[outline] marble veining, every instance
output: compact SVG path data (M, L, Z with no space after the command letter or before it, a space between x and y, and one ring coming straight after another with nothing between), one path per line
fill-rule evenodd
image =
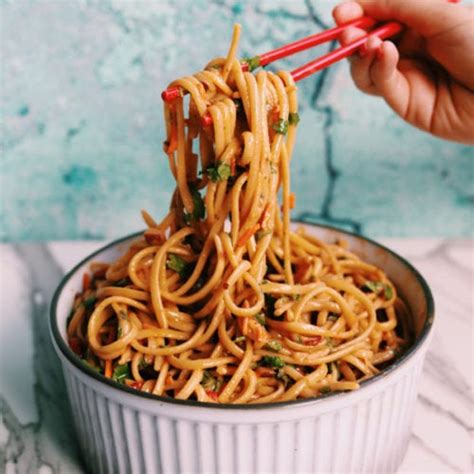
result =
M164 133L160 92L173 78L199 70L209 58L224 54L234 21L243 24L241 55L250 57L333 25L331 10L339 0L70 0L0 1L3 28L1 52L2 56L3 173L0 177L2 204L0 211L0 241L115 238L142 227L137 209L145 208L158 217L165 214L174 184L161 148ZM292 166L292 182L298 201L294 216L379 236L427 236L456 237L472 235L474 199L471 183L474 177L473 148L435 139L403 123L382 101L357 92L350 78L346 61L298 84L301 110L298 142ZM336 46L327 44L278 63L277 67L291 70Z
M1 287L1 321L0 342L2 363L0 367L0 472L21 474L28 473L79 473L84 471L73 428L60 367L49 340L47 321L47 307L56 286L64 273L82 258L104 243L98 242L57 242L46 244L0 245ZM437 324L432 345L428 354L422 378L412 437L407 454L399 471L403 473L428 472L433 473L472 472L473 464L471 451L474 432L472 416L473 408L473 366L472 349L474 274L474 251L472 242L458 240L390 239L384 242L411 261L427 279L433 290L436 302Z

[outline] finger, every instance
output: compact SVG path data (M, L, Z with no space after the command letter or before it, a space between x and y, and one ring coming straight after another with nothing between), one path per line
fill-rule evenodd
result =
M362 29L355 27L352 26L347 28L340 34L339 40L342 46L345 46L350 43L366 35L368 33Z
M359 28L353 27L347 27L341 34L339 39L340 45L344 46L366 35L365 31ZM351 63L358 58L358 54L354 54L356 55L349 56L348 59Z
M445 0L418 0L414 1L400 0L387 0L383 1L363 0L357 0L366 14L380 20L398 20L419 32L422 36L430 37L446 31L466 21L466 8L461 5L450 3Z
M397 68L400 57L396 47L391 41L385 41L378 50L374 61L370 68L369 74L371 83L375 88L378 95L382 96L391 107L402 117L406 117L410 98L410 86L405 76Z
M370 37L365 46L361 51L358 57L352 61L351 68L351 75L357 87L364 92L373 95L378 95L378 90L371 77L371 71L373 66L377 59L377 54L382 42L378 37Z
M360 4L354 1L351 1L340 4L333 9L333 17L337 25L340 25L348 22L354 20L363 16L364 12Z

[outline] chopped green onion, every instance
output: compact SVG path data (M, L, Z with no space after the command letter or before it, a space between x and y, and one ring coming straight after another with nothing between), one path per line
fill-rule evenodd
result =
M146 361L146 360L142 358L139 363L139 370L141 370L151 365Z
M331 392L331 388L328 386L324 386L319 389L319 390L321 394L326 394Z
M125 380L126 379L131 377L129 366L128 364L123 364L125 365L117 365L114 370L113 372L112 379L117 382L123 384Z
M117 338L120 338L121 337L123 332L121 327L119 326L117 329Z
M203 373L203 376L201 380L201 385L202 385L204 389L213 391L217 392L221 389L222 382L212 375L209 371L205 370Z
M189 214L185 212L184 217L186 224L190 225L192 223L196 222L201 219L205 217L205 209L204 202L201 195L195 185L191 183L189 186L191 191L193 202L194 207L193 212Z
M227 163L219 162L214 166L210 166L206 168L206 175L210 178L212 182L217 182L222 180L226 180L230 177L231 173L231 167Z
M273 130L277 133L279 134L286 135L286 134L288 130L288 121L283 119L280 119L272 125Z
M284 361L279 357L277 356L264 356L262 359L262 364L266 366L277 368L283 368L285 365Z
M393 296L393 291L391 286L387 284L386 284L384 288L384 296L386 300L390 300Z
M274 340L270 341L265 345L266 348L275 352L279 352L282 348L282 344L278 341Z
M261 312L255 316L255 318L260 325L265 326L266 322L265 314Z
M297 125L300 121L300 117L298 113L290 113L288 119L289 125Z
M246 337L244 336L238 336L240 337L236 337L233 342L237 344L246 340Z
M249 73L260 67L260 60L259 56L255 56L253 57L243 58L241 62L246 63L248 66Z
M188 263L178 255L174 254L170 254L166 264L168 268L178 273L182 279L186 278L189 274L190 267Z
M377 281L368 281L364 284L363 288L376 294L379 295L383 292L384 297L386 300L390 300L393 296L393 292L391 286Z

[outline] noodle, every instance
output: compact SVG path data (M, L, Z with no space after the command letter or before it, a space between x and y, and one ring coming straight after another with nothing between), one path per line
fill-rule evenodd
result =
M107 377L138 390L169 397L219 403L259 403L285 401L317 396L325 392L353 390L395 357L406 341L397 334L397 320L406 310L383 271L364 262L348 250L344 242L327 244L299 229L290 229L290 213L294 199L290 189L290 164L298 121L296 88L289 72L243 72L236 57L240 28L236 27L227 58L214 59L201 73L172 82L190 94L164 106L167 136L164 146L176 184L168 215L160 224L143 211L148 228L121 258L109 265L94 263L83 281L83 291L76 296L67 329L70 346L87 363ZM213 127L201 127L201 118L208 113L213 119Z

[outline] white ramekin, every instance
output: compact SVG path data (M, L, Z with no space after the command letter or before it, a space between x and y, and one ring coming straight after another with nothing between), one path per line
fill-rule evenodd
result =
M148 395L107 380L82 363L68 347L66 340L66 323L75 293L80 291L83 274L92 260L109 262L121 255L136 235L112 243L83 260L63 280L56 292L51 305L51 328L52 340L63 367L75 424L83 455L92 473L240 473L255 472L264 473L329 472L394 473L402 460L409 440L417 392L417 385L432 330L434 305L430 291L424 279L409 263L391 251L370 240L331 227L306 225L308 230L329 242L341 237L347 240L351 249L368 261L384 269L412 311L416 341L407 352L388 368L353 392L327 394L317 399L265 405L218 405L176 400Z

